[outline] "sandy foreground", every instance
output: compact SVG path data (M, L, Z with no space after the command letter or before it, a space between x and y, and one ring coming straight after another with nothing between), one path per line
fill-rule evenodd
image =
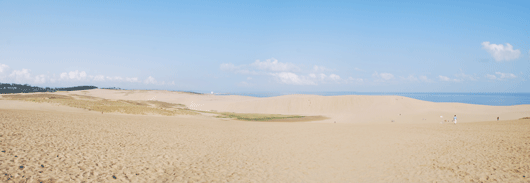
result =
M0 100L0 182L206 182L530 182L530 120L519 120L523 117L530 117L530 105L498 107L451 103L435 103L394 96L345 96L327 97L307 95L298 95L264 98L233 96L200 95L162 91L91 90L59 93L84 95L117 100L155 100L183 104L196 110L311 115L323 115L330 119L314 122L252 122L218 118L202 115L159 116L147 115L107 114L53 104L5 100ZM453 114L458 114L458 124L447 123L439 124L442 119L450 120ZM502 117L500 121L493 121L498 116Z

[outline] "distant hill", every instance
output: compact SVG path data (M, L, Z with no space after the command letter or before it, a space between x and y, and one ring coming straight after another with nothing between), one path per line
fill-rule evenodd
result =
M7 93L25 93L42 92L46 92L67 91L72 91L83 90L96 89L99 87L93 86L77 86L73 87L55 88L51 88L49 87L43 88L35 86L31 86L27 84L21 85L23 84L19 84L11 83L13 84L4 83L0 83L0 93L4 94Z

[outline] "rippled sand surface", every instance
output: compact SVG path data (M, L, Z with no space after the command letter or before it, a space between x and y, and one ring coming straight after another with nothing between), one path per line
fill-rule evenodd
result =
M409 123L282 123L246 122L199 116L177 116L171 117L136 115L106 114L77 110L43 110L3 107L0 111L0 182L113 182L326 182L530 182L530 120L515 120L451 124L427 123L423 124ZM44 105L30 103L27 105Z

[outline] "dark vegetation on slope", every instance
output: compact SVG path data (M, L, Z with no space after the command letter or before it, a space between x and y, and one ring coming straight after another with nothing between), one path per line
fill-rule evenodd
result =
M27 93L42 92L46 92L67 91L72 91L83 90L96 89L99 87L93 86L76 86L72 87L54 88L47 87L45 88L35 86L31 86L27 84L21 85L23 84L18 84L14 83L10 84L6 83L0 83L0 92L1 94L12 93Z

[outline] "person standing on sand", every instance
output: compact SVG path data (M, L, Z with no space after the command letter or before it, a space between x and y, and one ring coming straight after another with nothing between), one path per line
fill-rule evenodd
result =
M453 119L455 126L457 122L457 116L455 114Z

